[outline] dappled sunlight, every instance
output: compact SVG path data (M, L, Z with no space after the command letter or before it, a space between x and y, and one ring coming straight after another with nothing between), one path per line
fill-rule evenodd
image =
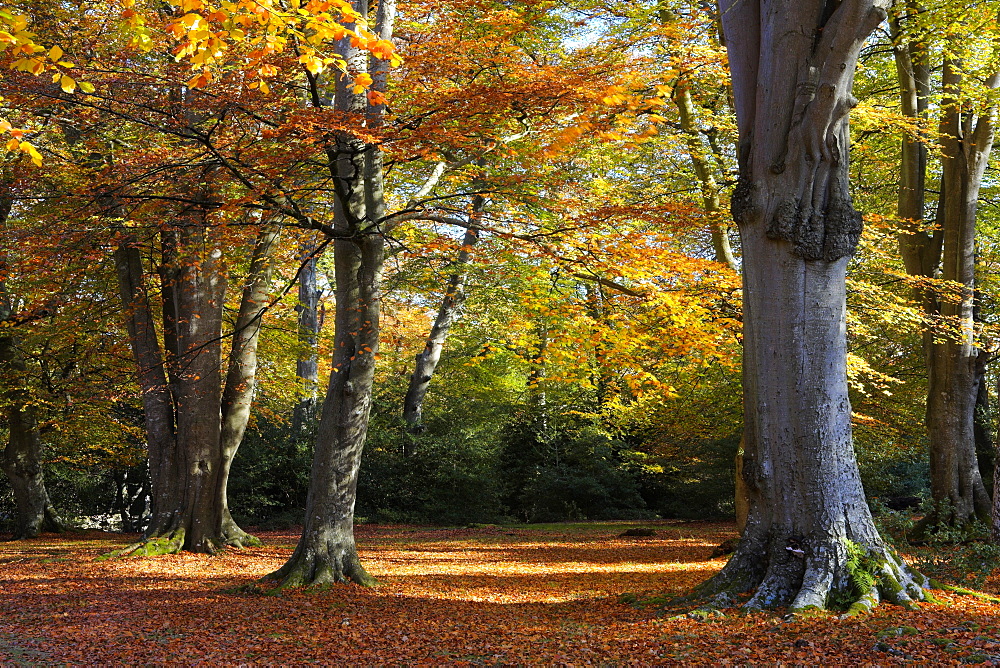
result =
M0 543L0 663L14 665L208 663L213 665L322 663L451 665L552 663L673 664L775 663L884 664L886 653L875 649L880 630L914 626L923 637L901 637L909 652L934 664L978 651L1000 653L996 623L997 607L982 600L943 595L949 606L924 605L917 614L886 605L869 617L849 621L826 615L789 624L772 615L718 617L707 623L672 616L679 612L629 606L617 601L624 591L667 598L684 593L722 567L726 559L708 559L712 547L735 534L730 524L705 522L685 527L684 535L624 541L611 523L596 523L576 529L513 531L396 527L358 528L363 563L382 583L376 587L338 586L318 591L287 591L277 596L230 593L274 571L288 558L298 537L295 533L267 533L263 547L227 551L215 556L187 554L95 562L95 557L127 542L120 536L44 536L38 540Z

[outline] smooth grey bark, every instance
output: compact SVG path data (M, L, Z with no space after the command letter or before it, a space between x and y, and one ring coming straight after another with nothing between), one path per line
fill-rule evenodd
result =
M143 399L151 484L151 521L145 533L145 542L121 551L147 553L185 550L211 553L226 545L239 546L256 542L236 525L229 512L226 491L229 468L246 428L255 387L256 352L262 314L270 282L269 259L277 241L277 228L265 225L258 236L233 335L225 381L222 374L223 311L227 284L225 265L219 235L202 209L187 213L184 223L161 233L163 263L159 268L163 306L163 349L159 343L138 240L124 235L115 254L126 323Z
M331 376L317 430L303 533L291 558L279 569L267 577L279 588L349 582L365 585L376 584L360 563L354 538L353 523L358 473L370 414L376 357L379 343L382 269L385 257L385 209L381 147L341 130L333 134L325 152L335 191L334 248L336 314L334 320L334 350ZM376 129L381 125L385 105L370 103L364 93L355 95L347 78L336 77L333 109L365 117L367 128ZM388 63L355 48L345 39L338 43L338 50L352 73L370 72L375 91L385 91ZM373 25L375 33L385 40L391 39L396 4L391 0L379 1ZM310 75L313 106L324 107L320 80ZM365 0L353 0L353 8L367 19L370 8Z
M319 378L317 345L320 328L319 313L319 302L320 292L317 286L317 270L314 243L303 243L301 251L301 267L298 277L298 302L296 309L298 316L298 336L299 352L296 364L296 376L299 382L299 399L293 410L293 433L297 437L305 432L315 417Z
M5 378L7 387L4 393L4 409L8 430L8 441L2 453L2 468L12 488L15 504L14 539L34 538L42 531L62 532L64 527L49 498L44 480L43 461L43 448L36 415L36 410L31 401L30 392L25 386L27 370L14 327L8 325L0 339L0 372ZM13 315L13 301L7 290L5 277L0 276L0 323L7 323ZM0 196L0 228L6 227L13 203L9 196ZM0 274L6 275L9 267L5 251L0 254Z
M403 417L409 434L418 434L423 431L422 418L422 407L432 378L440 359L443 348L453 325L460 319L463 306L466 299L465 283L473 251L480 238L482 215L486 199L479 194L473 197L469 221L455 265L455 270L451 275L441 304L423 350L416 355L415 366L403 404ZM411 442L404 450L405 455L413 454Z
M721 0L720 8L729 54L740 139L740 178L731 206L742 239L744 278L744 481L750 498L746 526L736 553L719 574L696 591L703 597L754 589L749 609L789 606L794 610L850 604L853 611L868 609L884 597L906 606L923 597L924 578L909 571L879 536L867 506L853 450L846 372L846 266L861 233L861 215L853 209L848 188L848 112L855 102L850 92L860 47L886 15L884 2L807 0L798 2ZM878 582L861 592L847 565L850 552L863 552Z

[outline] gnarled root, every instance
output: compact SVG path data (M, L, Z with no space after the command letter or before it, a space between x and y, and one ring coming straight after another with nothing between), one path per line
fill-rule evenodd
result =
M814 610L840 610L852 615L869 612L883 600L908 608L925 599L924 590L931 584L924 576L908 568L902 560L883 545L865 547L846 539L798 540L791 538L767 541L767 550L762 549L765 541L745 538L730 561L721 572L698 587L687 600L719 600L720 595L751 591L755 592L742 608L750 612L787 606L792 613Z
M379 582L364 569L353 546L347 547L328 546L324 549L304 548L301 543L293 555L284 566L264 578L260 583L261 587L269 592L277 592L287 588L310 587L321 587L337 584L351 583L363 586L375 586Z
M222 541L225 546L238 548L251 547L259 547L262 543L259 539L243 530L234 520L227 509L225 509L222 526Z
M165 535L151 537L131 544L123 548L101 555L99 559L151 556L157 556L167 554L176 554L183 550L185 535L184 529L177 529Z

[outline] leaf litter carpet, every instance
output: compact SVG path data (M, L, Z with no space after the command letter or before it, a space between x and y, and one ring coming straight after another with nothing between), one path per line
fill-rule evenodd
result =
M734 610L705 621L675 617L681 611L629 606L617 600L624 591L680 595L721 568L726 558L709 559L714 546L735 535L731 523L658 521L451 529L424 527L361 525L356 532L364 564L382 585L372 589L350 586L269 596L225 592L265 576L283 563L298 540L295 532L259 532L265 547L228 551L218 556L182 555L103 561L94 558L124 544L130 537L96 532L44 536L37 540L0 543L0 657L2 665L185 664L236 665L304 664L365 665L495 665L513 664L756 665L763 664L891 665L911 663L1000 665L1000 606L976 598L939 594L945 605L925 604L915 613L884 605L866 617L842 620L833 615L787 620L779 614L740 615ZM632 538L618 535L633 525L654 528L656 536Z

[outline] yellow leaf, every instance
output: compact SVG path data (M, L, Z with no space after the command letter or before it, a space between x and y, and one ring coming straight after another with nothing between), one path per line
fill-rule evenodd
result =
M95 86L88 82L80 82L79 85L80 89L85 93L91 93L95 92Z
M48 54L49 59L53 61L59 61L65 52L58 46L53 46L50 50Z
M73 93L76 88L76 84L75 80L67 75L63 75L60 80L60 86L63 91L67 93Z

